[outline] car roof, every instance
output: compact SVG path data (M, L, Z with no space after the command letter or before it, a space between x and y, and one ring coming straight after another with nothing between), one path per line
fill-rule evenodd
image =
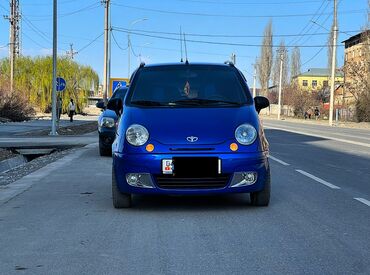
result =
M216 66L227 67L231 67L231 65L227 64L220 63L216 63L198 62L193 63L179 62L175 62L173 63L160 63L144 65L143 67L149 67L149 68L153 67L172 66L194 66L192 65L199 66Z

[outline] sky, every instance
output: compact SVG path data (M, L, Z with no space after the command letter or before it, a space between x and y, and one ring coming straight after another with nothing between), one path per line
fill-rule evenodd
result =
M111 77L128 77L128 31L131 30L130 40L132 45L130 73L143 61L148 64L155 63L178 62L182 58L179 37L180 28L185 34L189 62L207 62L222 63L229 59L232 53L236 53L236 66L243 72L251 87L253 83L253 65L260 54L263 31L270 19L273 23L274 45L278 46L282 39L288 46L289 56L294 46L299 46L301 50L302 73L310 68L327 68L327 47L328 31L332 26L333 0L160 0L111 0L111 20L113 36L111 42ZM58 0L58 55L65 55L73 42L73 50L77 52L74 57L75 61L93 67L102 79L104 59L104 7L99 0ZM21 33L22 54L29 56L50 55L52 51L52 0L19 0L22 14ZM367 0L338 0L339 43L360 31L367 22ZM7 57L9 38L9 20L0 18L0 58ZM9 0L0 0L0 15L9 15ZM344 59L344 46L339 46L338 51L338 66L342 66ZM276 55L277 48L273 48Z

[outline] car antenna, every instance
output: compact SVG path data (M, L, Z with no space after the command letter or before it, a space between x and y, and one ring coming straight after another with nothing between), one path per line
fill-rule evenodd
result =
M185 51L185 55L186 59L185 64L188 65L189 64L187 51L187 47L185 33L183 33L184 45Z
M183 62L183 52L182 37L182 30L180 25L180 42L181 54L181 58L180 62Z

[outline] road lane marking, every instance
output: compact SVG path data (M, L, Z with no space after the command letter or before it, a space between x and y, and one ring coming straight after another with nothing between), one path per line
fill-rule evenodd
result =
M341 189L341 188L328 182L313 175L309 173L302 170L296 169L296 171L316 181L330 188L335 189Z
M269 126L265 124L264 123L264 128L267 129L280 130L293 133L299 134L321 138L338 141L355 145L358 145L370 148L370 143L365 143L361 142L351 141L344 139L337 138L323 135L315 134L307 132L294 130L288 129L281 127Z
M370 207L370 201L367 200L362 198L353 198L356 200Z
M277 158L270 155L269 154L269 158L285 166L288 166L291 165Z

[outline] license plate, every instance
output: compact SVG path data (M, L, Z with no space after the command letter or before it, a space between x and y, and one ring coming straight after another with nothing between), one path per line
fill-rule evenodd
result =
M207 177L215 177L221 173L221 160L216 157L174 157L172 165L174 175L178 177L200 178Z
M173 160L171 159L165 159L163 160L162 161L162 170L163 174L173 174Z

